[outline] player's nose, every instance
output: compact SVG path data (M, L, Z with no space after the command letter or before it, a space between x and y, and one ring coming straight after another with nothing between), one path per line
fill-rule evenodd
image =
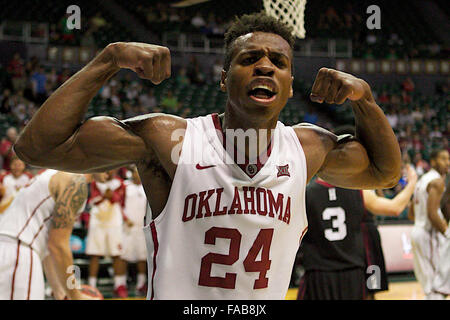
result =
M265 56L258 60L254 67L254 75L259 76L273 76L275 68L274 66L268 57Z

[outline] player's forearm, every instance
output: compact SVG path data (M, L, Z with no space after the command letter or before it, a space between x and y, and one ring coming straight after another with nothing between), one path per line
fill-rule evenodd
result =
M369 87L365 82L365 94L361 99L352 102L353 109L355 117L356 133L357 139L362 143L366 150L370 159L373 172L381 183L387 187L392 187L398 183L401 175L401 154L397 139L388 121L380 107L376 104Z
M414 191L414 184L409 183L407 186L392 199L392 203L396 213L396 215L399 215L407 206L411 199L411 197Z
M68 245L57 244L49 245L49 249L52 261L54 265L54 270L56 274L58 279L65 291L67 295L70 299L77 299L80 294L77 288L82 283L74 283L73 278L76 281L78 281L73 273L70 268L73 264L73 258L72 254Z
M60 281L57 274L56 273L54 264L51 255L50 255L45 258L43 262L43 266L46 278L50 285L54 299L59 300L63 300L66 296L67 295L65 290Z
M29 158L34 159L44 155L49 151L68 140L82 123L90 101L96 95L98 91L119 69L115 64L112 52L111 46L108 46L92 61L69 79L50 96L36 113L20 135L15 145L15 152L25 160Z

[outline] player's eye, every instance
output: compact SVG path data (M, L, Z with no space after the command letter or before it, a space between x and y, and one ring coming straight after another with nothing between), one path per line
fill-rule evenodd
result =
M278 58L274 58L273 60L272 58L272 62L279 68L283 68L286 67L286 64L282 59Z
M258 58L255 56L251 56L244 58L242 61L243 64L246 65L252 64L256 62Z

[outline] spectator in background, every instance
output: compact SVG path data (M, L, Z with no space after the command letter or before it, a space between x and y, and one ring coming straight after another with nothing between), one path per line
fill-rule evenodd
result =
M113 82L112 84L111 82L111 90L110 101L111 105L117 108L119 108L121 105L121 100L119 92L118 84L117 82Z
M31 77L33 84L33 91L35 99L35 102L39 105L41 105L47 98L47 88L46 84L47 78L44 68L41 66L39 66L38 71L35 72Z
M422 122L423 116L422 111L421 113L420 109L418 105L416 105L412 113L411 114L411 115L415 122Z
M413 92L415 88L415 85L413 81L410 77L407 77L402 83L402 90L408 92Z
M141 92L138 99L140 105L144 108L145 112L143 113L147 113L152 111L158 104L156 97L154 95L154 90L155 89L151 88L148 90L149 91L141 89Z
M165 108L172 112L178 111L181 106L181 104L178 100L176 96L174 96L172 90L168 90L166 94L167 95L163 97L160 103L161 107Z
M14 100L14 106L12 110L12 113L15 117L20 125L22 125L27 120L28 116L28 108L30 104L30 102L26 100L23 96L23 91L21 90L15 95Z
M192 17L191 21L191 25L195 28L199 30L200 30L206 26L206 23L203 17L200 12L197 11L195 15Z
M421 140L421 138L418 132L417 131L413 133L412 142L412 147L414 151L414 152L419 153L423 151L424 150L424 146Z
M89 27L83 34L80 41L80 45L83 47L96 48L96 44L95 39L93 35L94 32L92 27Z
M410 113L408 108L406 107L402 107L404 108L401 108L399 115L398 123L400 127L404 127L408 125L414 125L414 120L411 113Z
M438 124L434 124L433 126L433 130L430 132L429 137L432 139L439 139L443 137L442 132L441 132Z
M429 164L423 159L422 154L421 152L416 152L413 160L414 166L418 176L420 177L421 176L429 170Z
M319 29L326 29L324 30L335 28L339 28L344 26L344 24L334 8L335 7L329 6L328 7L325 12L320 15L319 20Z
M107 24L106 20L103 18L100 11L98 11L90 20L90 22L89 22L93 32L97 31L102 28L106 26Z
M60 40L61 36L59 32L56 24L52 23L51 25L50 23L49 34L49 39L50 43L58 43Z
M138 82L134 81L126 88L125 92L126 98L129 100L133 100L138 98L140 90Z
M316 124L318 120L318 115L317 113L312 106L308 106L308 110L305 114L303 118L303 121L306 122L313 124Z
M25 75L24 62L19 53L17 52L13 54L13 58L9 61L7 68L8 73L11 75L12 80L13 88L16 92L16 90L24 89L26 80Z
M200 69L200 66L195 56L191 54L187 71L187 75L189 79L192 84L200 85L204 84L205 80L205 78L203 74Z
M432 108L430 107L429 103L426 103L422 109L423 117L424 122L428 122L432 120L436 115L436 111Z
M6 137L1 140L0 145L0 154L3 159L3 169L7 171L11 170L10 169L11 160L15 154L13 149L13 145L17 139L18 133L16 128L15 127L11 127L7 129L6 133Z
M397 113L395 109L393 108L389 108L389 112L386 113L386 116L389 123L393 129L397 129L398 119Z
M381 94L379 95L378 99L377 99L380 104L386 104L390 102L389 95L386 90L383 90Z
M58 75L55 67L52 67L46 74L47 83L51 91L55 90L57 88L58 82ZM49 93L50 95L50 92Z
M178 86L186 86L190 84L190 79L187 77L186 72L187 72L185 67L181 67L179 70L175 79Z
M12 110L13 102L11 93L10 89L5 88L4 90L0 100L1 104L0 105L0 113L5 114L10 114Z
M388 53L387 54L385 58L389 60L396 60L398 59L398 55L395 49L394 48L390 48Z

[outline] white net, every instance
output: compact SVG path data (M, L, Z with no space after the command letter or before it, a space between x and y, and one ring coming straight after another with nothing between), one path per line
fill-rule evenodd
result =
M304 17L304 13L306 2L306 0L263 0L264 9L268 15L278 19L283 22L292 27L293 27L293 35L299 38L305 38Z

